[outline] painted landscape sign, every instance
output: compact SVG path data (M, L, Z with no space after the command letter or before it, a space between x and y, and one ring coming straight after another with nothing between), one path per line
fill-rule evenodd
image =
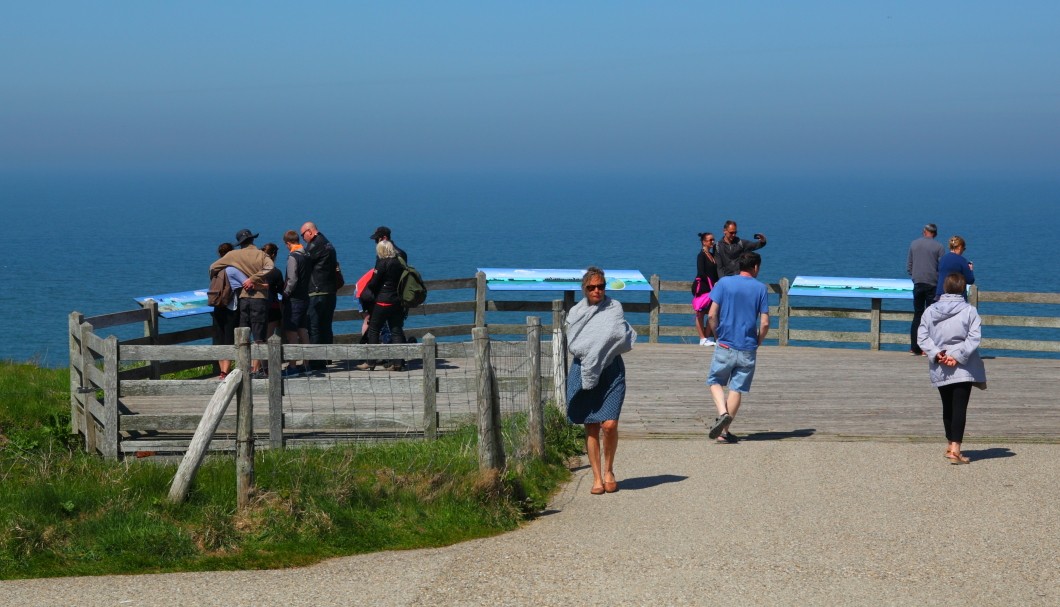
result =
M585 269L527 269L505 268L477 268L486 275L487 286L488 290L548 290L577 291L581 289L581 280ZM652 289L648 281L639 270L612 270L604 269L608 291L651 291Z
M148 300L154 300L158 305L159 315L164 318L174 318L212 312L212 307L207 304L207 289L133 298L141 305Z
M789 287L788 295L831 297L853 297L887 299L912 299L913 282L909 279L859 278L842 277L797 276Z

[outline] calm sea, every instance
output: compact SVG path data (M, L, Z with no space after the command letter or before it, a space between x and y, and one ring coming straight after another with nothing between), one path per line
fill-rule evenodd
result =
M1056 255L1046 238L1060 231L1060 183L974 179L948 181L863 179L719 178L677 176L571 175L346 175L226 175L0 175L0 203L7 213L8 252L1 263L4 279L0 303L6 312L0 357L58 367L67 365L66 322L71 310L93 315L135 308L134 297L204 288L217 245L245 227L262 234L257 243L280 242L283 232L311 219L334 242L348 277L372 266L375 251L369 236L378 224L392 227L395 241L428 279L472 276L478 267L583 267L590 264L616 269L635 269L667 279L692 279L700 231L720 232L725 219L737 220L743 238L760 231L769 237L760 278L769 282L798 275L904 278L907 247L927 221L939 224L941 241L955 233L965 237L980 287L991 291L1060 291L1053 265ZM162 321L164 332L208 321L204 319ZM887 309L902 309L908 302L888 302Z

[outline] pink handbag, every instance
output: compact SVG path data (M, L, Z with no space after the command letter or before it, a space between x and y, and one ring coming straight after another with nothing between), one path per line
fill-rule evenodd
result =
M710 292L713 286L712 281L708 278L707 280L708 288L707 292L698 295L694 295L692 302L693 309L697 312L708 312L711 303ZM701 285L701 280L697 277L695 281L693 293L699 292Z

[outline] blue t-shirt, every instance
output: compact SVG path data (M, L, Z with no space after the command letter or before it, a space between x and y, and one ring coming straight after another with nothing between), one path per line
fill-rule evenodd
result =
M721 278L711 292L712 301L719 305L717 330L718 342L737 350L754 351L758 346L758 331L761 320L761 314L768 314L768 295L766 286L754 278L740 275L734 275Z

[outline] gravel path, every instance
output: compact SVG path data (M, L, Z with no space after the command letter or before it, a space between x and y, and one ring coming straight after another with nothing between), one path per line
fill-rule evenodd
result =
M950 466L943 457L944 443L844 442L794 439L745 441L738 445L714 445L705 440L627 440L619 443L619 493L591 497L586 469L580 469L546 514L513 533L438 549L382 553L334 559L313 567L285 570L0 581L0 605L150 606L306 605L687 605L724 604L1060 605L1060 444L964 445L972 465Z

